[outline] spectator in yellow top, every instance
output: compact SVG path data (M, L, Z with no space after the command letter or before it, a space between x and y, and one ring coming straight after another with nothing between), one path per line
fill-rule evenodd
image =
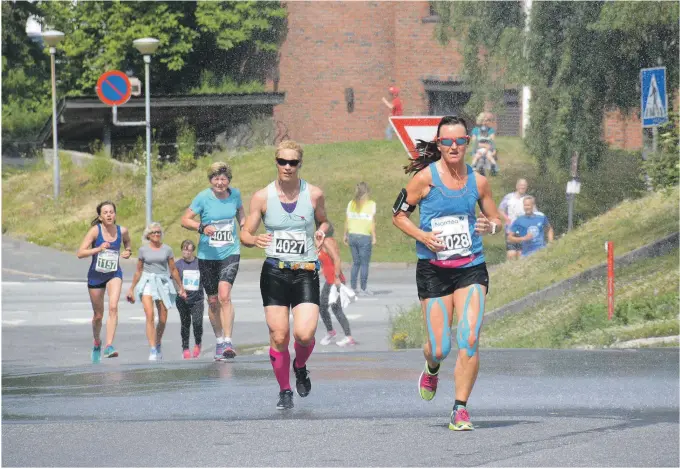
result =
M351 288L359 295L372 296L373 292L367 289L367 284L369 265L372 252L372 246L376 244L375 218L376 210L376 203L369 198L370 192L368 185L364 182L359 182L356 187L354 198L347 205L343 244L350 246L353 262L351 273ZM361 270L360 283L361 291L357 291L357 278Z

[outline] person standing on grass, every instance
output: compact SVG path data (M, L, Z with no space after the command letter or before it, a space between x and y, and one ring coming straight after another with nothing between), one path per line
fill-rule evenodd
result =
M431 142L417 141L418 156L405 167L406 173L417 173L399 194L393 208L393 223L403 232L416 240L417 263L416 282L425 325L428 335L424 348L426 363L419 379L419 390L422 400L432 400L436 395L440 365L451 350L451 332L454 310L457 316L457 358L454 372L455 398L449 425L450 430L473 430L466 406L479 372L479 355L478 346L489 283L482 242L482 234L494 234L499 230L501 223L488 180L465 164L465 153L470 140L465 120L455 116L445 116L439 123L435 140ZM417 226L409 218L418 205L420 221ZM481 209L481 215L476 215L477 204Z
M547 218L543 213L535 211L535 200L533 196L526 196L523 201L524 211L524 215L519 216L513 223L508 237L512 242L521 244L521 253L523 258L545 247L546 245L545 239L548 238L548 243L552 243L554 238L554 231Z
M77 258L93 257L87 275L87 286L93 310L92 328L94 341L91 357L92 363L99 363L101 359L101 332L104 309L104 297L108 288L109 306L109 314L106 329L106 346L104 350L104 358L114 358L119 356L113 345L118 321L118 305L121 293L123 276L118 258L129 259L131 254L131 241L127 228L116 224L116 205L108 200L96 205L97 217L92 221L91 226L81 243L77 251ZM121 244L125 246L121 255L120 253Z
M351 288L359 295L371 297L374 293L367 289L367 284L372 248L376 243L376 224L375 220L376 210L376 203L370 199L370 188L365 182L361 182L356 185L354 198L347 205L343 242L351 248L353 262L351 273ZM360 275L361 292L357 290L357 281Z
M507 260L518 260L522 249L522 244L510 241L511 227L515 220L524 214L524 200L527 195L528 184L526 179L521 178L516 181L516 191L506 194L499 205L500 213L505 222L505 232L507 256Z

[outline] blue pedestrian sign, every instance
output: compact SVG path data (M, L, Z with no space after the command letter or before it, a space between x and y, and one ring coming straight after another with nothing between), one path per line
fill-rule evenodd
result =
M653 68L641 69L641 119L643 128L656 127L668 122L668 102L666 88L666 67L657 67Z

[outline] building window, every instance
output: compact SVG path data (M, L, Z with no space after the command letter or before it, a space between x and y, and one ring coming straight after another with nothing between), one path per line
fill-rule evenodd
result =
M427 3L429 7L428 14L428 16L422 18L422 22L425 23L438 23L440 20L440 18L436 11L435 5L435 2L431 1Z

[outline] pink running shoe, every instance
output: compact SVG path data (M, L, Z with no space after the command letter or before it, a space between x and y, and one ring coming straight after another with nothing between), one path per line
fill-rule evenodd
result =
M195 358L199 358L201 353L201 345L195 345L193 349L192 357Z
M190 349L184 349L183 352L183 359L189 359L191 358L191 354L189 350Z
M435 396L437 390L438 380L438 374L434 375L428 374L425 369L420 375L419 384L419 392L422 399L428 401L432 400Z
M470 418L466 408L461 406L459 406L452 411L451 416L451 420L449 426L449 430L460 431L464 431L473 430L474 428L471 422L470 423Z

